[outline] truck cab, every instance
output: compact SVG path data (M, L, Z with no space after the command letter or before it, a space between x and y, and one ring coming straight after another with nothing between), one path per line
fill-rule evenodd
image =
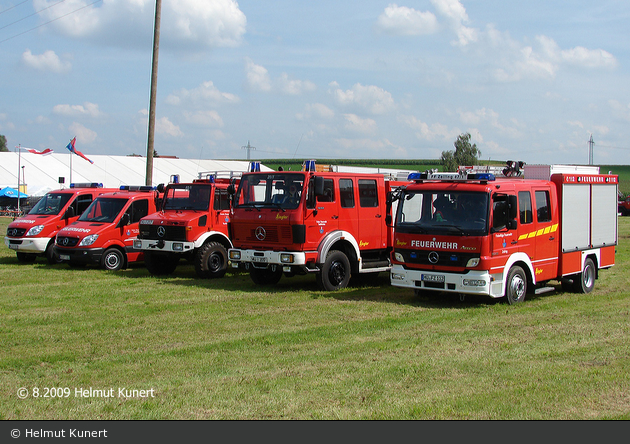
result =
M54 250L61 261L66 262L73 266L79 266L89 264L95 264L104 269L114 271L126 268L129 264L143 260L143 253L133 249L133 242L138 234L140 220L149 214L155 212L160 200L159 193L149 186L121 186L118 191L101 195L94 200L78 220L64 228L57 233Z
M145 265L150 273L156 275L166 275L174 272L180 259L184 258L193 262L197 276L201 278L220 278L226 273L228 266L227 251L232 245L228 235L228 223L230 219L229 198L227 190L230 185L238 184L238 174L233 172L216 172L212 173L201 173L199 178L190 183L171 182L166 187L162 184L158 187L164 195L161 207L145 217L140 222L140 231L133 248L144 253Z
M19 262L34 262L38 256L45 256L49 264L55 264L60 262L53 249L55 237L59 230L75 222L88 207L98 195L116 190L111 188L103 188L103 184L95 183L72 183L69 188L51 191L41 198L28 214L15 220L8 226L5 239L5 245L16 253Z
M383 174L333 172L306 167L301 171L253 172L245 173L234 196L230 233L234 246L228 253L233 265L249 272L251 279L258 284L276 284L283 275L290 277L298 274L315 273L319 288L328 291L347 287L351 276L367 275L389 270L389 252L391 248L392 232L386 223L389 210L386 193L398 182L387 180Z

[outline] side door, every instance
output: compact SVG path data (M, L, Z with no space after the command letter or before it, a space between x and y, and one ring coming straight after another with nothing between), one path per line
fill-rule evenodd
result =
M535 257L533 261L537 281L544 281L556 278L558 275L558 252L559 238L558 213L559 209L553 204L558 201L555 198L555 189L549 186L533 188L536 213L535 218L536 231L533 238L535 241Z
M307 206L307 217L305 217L307 249L317 249L322 240L327 234L337 230L342 218L339 208L339 191L337 187L336 178L324 177L324 193L320 196L313 196L308 200L314 202L314 207L311 212ZM314 177L310 182L310 187L314 187Z
M384 181L375 179L367 179L358 178L358 240L360 249L365 250L371 250L385 248L387 247L386 236L383 236L383 230L385 222L385 199L379 195L379 187L384 190Z
M125 212L128 216L129 223L126 225L121 225L121 239L127 253L134 252L133 247L133 242L139 233L139 221L141 219L149 214L149 202L148 198L143 198L132 201L130 205L127 208Z
M214 192L212 204L212 209L214 213L213 221L213 229L227 235L227 228L230 218L230 213L229 196L226 188L222 188L214 187Z

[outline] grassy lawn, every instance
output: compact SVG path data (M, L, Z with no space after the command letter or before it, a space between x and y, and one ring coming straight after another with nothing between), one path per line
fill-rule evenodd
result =
M92 267L73 269L64 264L51 266L40 258L33 264L18 264L15 254L0 243L0 420L47 419L566 419L630 419L630 217L620 218L616 267L601 272L594 291L586 296L558 291L531 297L518 306L483 298L431 297L417 298L408 290L391 287L386 273L369 286L328 293L317 291L314 276L284 278L274 287L255 286L246 274L230 273L220 280L197 280L192 265L181 265L172 277L151 277L142 265L119 272L108 272ZM10 219L0 217L0 237L4 235ZM91 388L101 395L86 397L79 394ZM29 390L25 400L18 397L20 387ZM113 388L113 397L102 396Z

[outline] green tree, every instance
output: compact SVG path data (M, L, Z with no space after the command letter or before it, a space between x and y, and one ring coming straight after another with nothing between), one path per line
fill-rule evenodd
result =
M453 172L457 171L458 166L467 165L478 165L481 152L476 145L470 143L471 136L470 133L465 133L458 136L456 141L454 143L455 150L447 151L442 151L441 160L444 172Z
M0 135L0 152L8 152L7 143L6 137L4 135Z

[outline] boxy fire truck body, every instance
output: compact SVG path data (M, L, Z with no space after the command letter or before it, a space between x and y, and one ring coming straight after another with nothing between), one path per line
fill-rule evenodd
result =
M177 180L159 188L164 194L162 207L156 212L142 219L140 223L140 232L133 248L144 252L145 265L151 274L162 275L173 273L181 257L194 261L196 273L200 278L218 278L224 276L228 266L227 251L232 245L228 235L228 223L230 219L229 198L227 191L228 186L237 183L240 172L216 172L212 173L199 173L199 178L190 183L181 183Z
M483 295L495 298L505 296L510 304L521 302L528 291L539 293L553 289L545 284L551 280L560 280L566 289L570 283L575 292L591 292L599 270L613 266L617 241L617 210L616 203L618 176L600 174L597 167L526 165L523 172L517 167L503 170L511 177L499 178L501 174L483 173L483 167L470 174L471 168L463 168L457 173L431 173L414 175L415 183L404 188L399 195L390 278L392 285L414 289L416 294L433 291Z
M390 270L389 253L391 249L393 232L386 222L391 207L386 198L393 187L407 183L389 180L381 173L330 172L334 167L315 165L313 161L307 161L302 171L282 171L244 174L234 197L230 233L235 247L228 252L233 266L247 270L255 284L276 284L283 274L288 277L298 274L315 273L320 288L329 291L347 287L351 276Z
M118 191L103 194L97 197L77 220L57 233L54 250L59 259L73 266L96 264L104 269L114 271L125 268L131 263L144 260L142 253L133 249L133 243L139 231L139 222L141 218L156 211L160 199L159 194L152 186L128 186L122 185Z
M54 255L54 240L59 230L76 221L98 195L117 190L113 188L103 188L102 184L94 183L72 183L69 188L51 191L41 198L28 214L15 220L8 225L5 241L6 246L15 251L20 262L33 262L37 256L44 255L50 264L58 263L59 259Z

